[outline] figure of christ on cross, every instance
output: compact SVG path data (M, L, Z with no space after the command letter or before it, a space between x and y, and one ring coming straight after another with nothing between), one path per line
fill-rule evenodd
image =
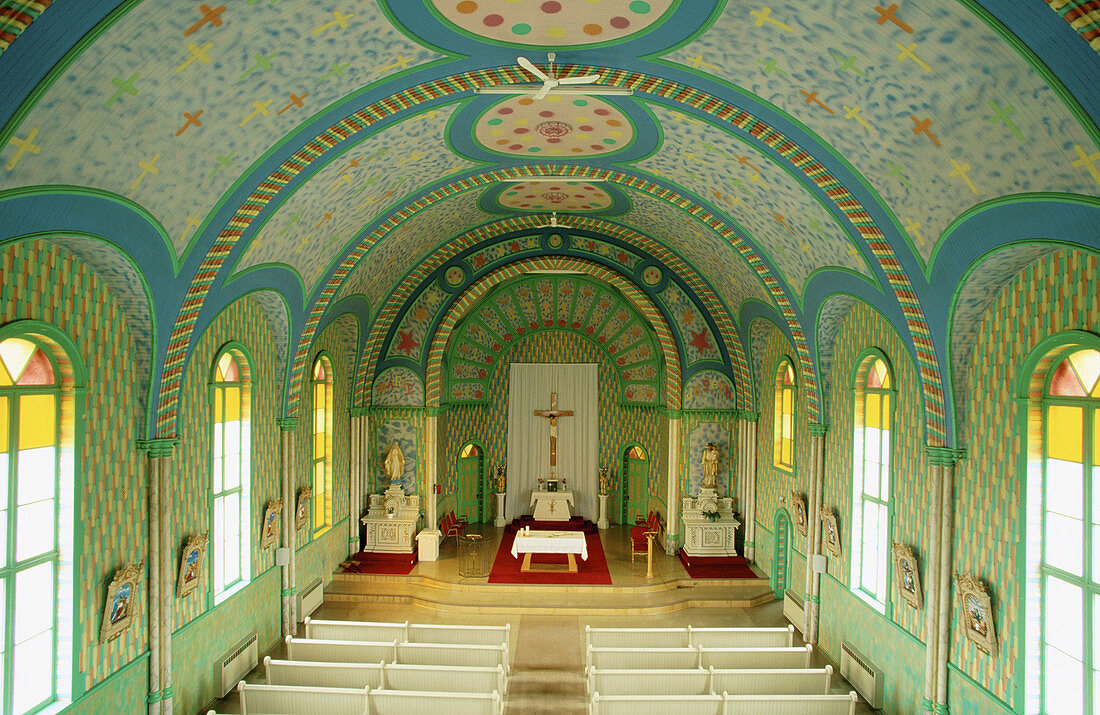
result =
M535 411L533 415L548 418L550 422L550 466L551 474L555 472L556 464L557 426L557 419L561 417L573 416L573 411L557 410L557 392L551 394L550 410L541 411Z

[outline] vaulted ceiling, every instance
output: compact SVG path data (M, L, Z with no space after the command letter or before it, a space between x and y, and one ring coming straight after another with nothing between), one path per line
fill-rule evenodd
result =
M285 346L287 410L292 413L310 342L331 322L354 317L361 351L356 400L369 401L373 377L397 367L428 386L426 401L448 400L430 387L430 346L442 333L471 338L471 323L456 324L499 285L537 270L585 274L553 286L608 286L607 300L646 328L678 386L699 377L735 385L731 405L752 409L752 323L770 320L792 340L813 420L827 400L831 344L839 319L856 300L871 304L897 328L920 371L929 440L951 442L956 418L953 394L966 389L966 366L979 320L1006 276L1062 244L1100 247L1100 12L1072 0L850 2L844 0L387 0L321 4L291 0L84 0L79 3L0 1L0 241L38 235L60 243L100 270L128 313L137 351L152 376L144 400L149 434L169 436L187 349L219 311L246 294L261 303ZM600 73L600 82L546 95L481 93L478 89L537 81L516 63L519 55L561 78ZM562 323L584 323L571 292Z

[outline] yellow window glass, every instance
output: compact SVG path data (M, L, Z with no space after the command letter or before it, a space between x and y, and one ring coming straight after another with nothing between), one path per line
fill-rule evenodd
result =
M1082 409L1074 406L1060 405L1050 405L1048 413L1048 423L1046 431L1048 456L1054 459L1078 463L1083 461L1083 418Z
M889 430L891 426L890 423L890 402L891 398L889 394L881 396L882 400L881 425L882 430Z
M225 422L237 421L241 418L240 410L241 404L240 387L227 387L225 390Z
M8 449L9 415L8 398L4 396L0 396L0 454L6 453Z
M24 395L19 398L19 449L23 450L49 446L54 446L56 442L56 403L54 395Z
M1100 352L1093 350L1082 350L1073 353L1069 356L1069 360L1073 367L1086 393L1094 392L1100 384Z
M11 338L0 342L0 360L3 364L12 382L16 382L19 378L36 349L35 343L19 338Z
M877 428L881 427L880 396L875 394L868 394L866 397L866 408L864 418L865 426L869 428Z

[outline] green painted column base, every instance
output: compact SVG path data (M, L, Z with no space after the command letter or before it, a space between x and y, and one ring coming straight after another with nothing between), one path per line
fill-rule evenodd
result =
M282 596L292 596L297 593L298 589L296 588L285 589L281 589L280 594Z
M949 711L949 706L945 703L938 703L933 706L934 712L940 715L948 715Z

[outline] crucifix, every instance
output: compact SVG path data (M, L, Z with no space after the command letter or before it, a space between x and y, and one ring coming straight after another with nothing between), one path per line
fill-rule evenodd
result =
M557 418L571 416L575 414L571 411L561 410L557 410L557 394L555 391L551 396L550 410L542 411L534 411L534 415L548 418L550 422L550 463L551 473L553 473L556 466L557 424Z

